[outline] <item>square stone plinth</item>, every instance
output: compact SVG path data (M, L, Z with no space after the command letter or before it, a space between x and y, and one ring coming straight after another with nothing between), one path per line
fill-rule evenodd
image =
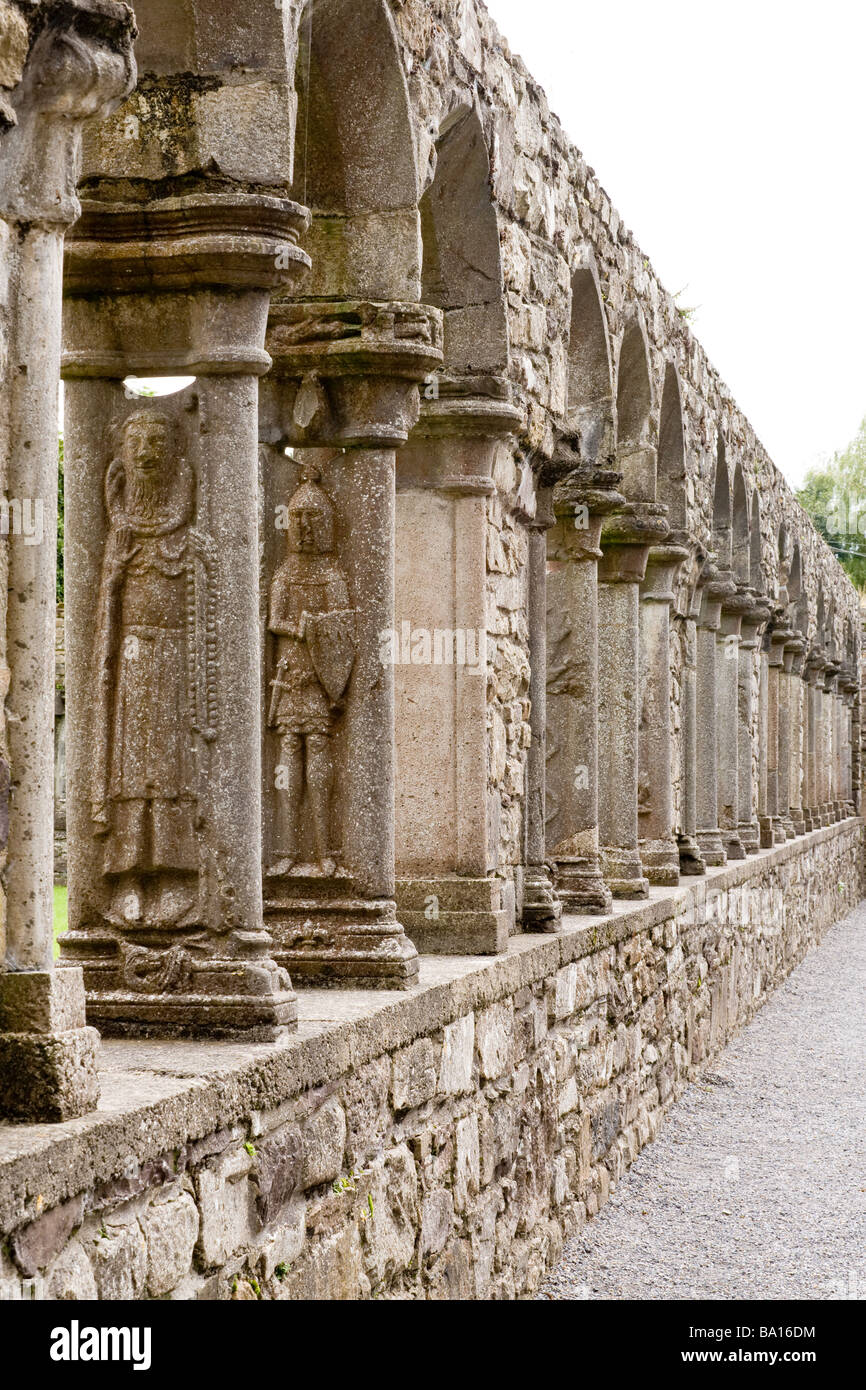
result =
M82 971L76 967L55 971L11 972L0 975L0 1032L45 1034L66 1032L85 1027L85 994Z
M96 1058L99 1035L94 1028L80 1027L66 1031L43 1034L32 1032L0 1032L0 1118L19 1123L54 1123L80 1117L95 1109L98 1101Z

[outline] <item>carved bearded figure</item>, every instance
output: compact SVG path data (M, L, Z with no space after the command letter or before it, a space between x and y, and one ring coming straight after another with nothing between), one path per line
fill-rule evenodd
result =
M276 783L287 795L286 851L270 871L273 877L301 871L330 876L337 871L331 824L331 795L334 775L332 737L355 660L355 628L345 576L334 558L335 533L333 504L319 484L320 471L311 465L302 471L302 481L288 505L287 528L289 556L277 572L271 588L269 630L277 637L276 664L268 724L280 733L281 757ZM298 864L301 851L301 813L306 795L317 862L304 868Z
M98 744L92 812L97 836L105 837L104 870L115 888L109 916L121 926L184 926L195 913L198 860L196 837L197 791L194 739L196 693L196 589L193 520L196 487L192 470L178 452L175 424L170 416L150 409L131 414L122 427L120 455L107 468L105 491L109 530L103 566L97 654L104 740Z

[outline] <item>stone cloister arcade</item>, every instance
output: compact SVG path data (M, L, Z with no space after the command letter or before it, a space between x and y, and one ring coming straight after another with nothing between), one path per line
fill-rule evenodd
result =
M43 501L49 527L56 512L56 380L65 378L69 927L56 968L52 956L54 547L4 538L3 757L8 812L0 999L0 1104L12 1120L68 1119L96 1105L95 1036L275 1039L296 1024L299 988L413 989L423 955L501 956L516 933L557 933L572 914L596 917L859 813L860 623L857 595L800 508L596 179L476 0L139 0L134 15L114 0L0 0L0 290L4 496ZM158 398L134 394L132 377L190 383Z

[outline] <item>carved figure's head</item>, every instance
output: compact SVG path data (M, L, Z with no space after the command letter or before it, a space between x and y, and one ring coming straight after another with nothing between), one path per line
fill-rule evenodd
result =
M316 465L308 465L302 469L301 482L288 505L288 543L290 551L298 553L313 553L325 554L333 552L335 540L335 517L333 504L320 485L321 472Z

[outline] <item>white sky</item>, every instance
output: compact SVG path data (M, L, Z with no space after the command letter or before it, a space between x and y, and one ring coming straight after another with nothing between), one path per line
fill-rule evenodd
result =
M795 0L618 0L615 5L599 0L486 0L491 16L545 90L567 133L583 153L670 292L686 288L680 303L700 307L692 327L772 457L795 486L809 465L847 444L866 412L866 112L863 71L866 58L866 7L861 0L823 0L818 6Z

